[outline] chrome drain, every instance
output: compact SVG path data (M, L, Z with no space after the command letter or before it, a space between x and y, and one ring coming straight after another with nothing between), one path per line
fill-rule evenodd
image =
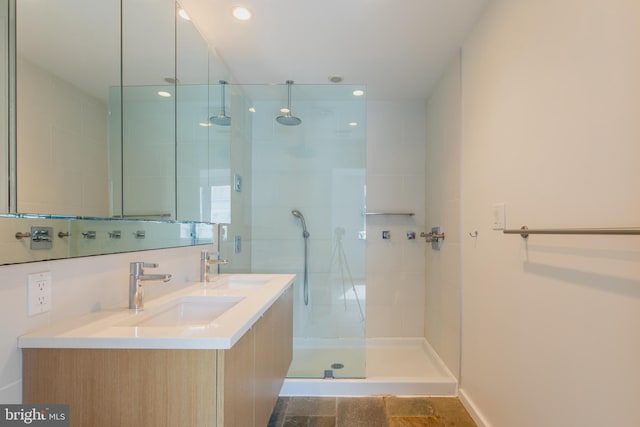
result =
M344 368L344 364L340 363L333 363L331 366L332 369L340 369Z

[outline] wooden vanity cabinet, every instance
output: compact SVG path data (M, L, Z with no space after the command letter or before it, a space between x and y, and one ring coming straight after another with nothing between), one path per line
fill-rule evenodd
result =
M218 409L219 426L230 427L266 427L292 359L293 315L293 292L291 286L230 350L223 351L218 359L218 370L221 376L223 394L218 401L222 406Z
M23 403L44 404L69 404L70 425L81 427L119 426L216 427L266 427L277 398L292 357L292 289L290 286L240 340L230 350L87 349L23 348Z

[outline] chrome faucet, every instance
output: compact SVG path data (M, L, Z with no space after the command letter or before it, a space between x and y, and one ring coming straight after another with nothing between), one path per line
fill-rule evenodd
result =
M145 274L144 268L156 268L160 265L156 263L132 262L130 264L129 287L129 309L142 310L144 309L144 290L141 281L160 280L164 282L168 282L172 276L171 274Z
M230 262L227 261L229 260L216 258L217 259L211 259L211 255L209 253L207 249L201 251L200 268L200 281L206 284L209 280L210 266L213 265L226 265Z

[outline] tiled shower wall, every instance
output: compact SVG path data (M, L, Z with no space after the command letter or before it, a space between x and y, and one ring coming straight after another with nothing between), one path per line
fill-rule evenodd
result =
M367 212L414 212L415 216L369 216L367 220L366 271L367 293L367 337L424 337L425 251L431 248L419 234L427 228L425 224L425 109L424 100L403 102L369 101L367 108ZM390 231L390 240L382 239L382 231ZM416 232L416 240L407 239L407 232ZM439 224L428 224L429 230Z
M390 102L384 101L369 101L367 106L366 149L366 209L370 212L413 212L415 216L368 216L366 220L366 240L352 240L349 258L357 256L366 258L366 267L364 272L354 271L354 277L364 277L366 282L366 337L424 337L425 251L431 248L419 234L425 230L425 106L423 101ZM260 165L255 160L281 156L269 144L270 137L257 137L254 131L253 201L252 272L278 271L280 265L300 265L294 272L301 276L303 246L298 222L290 213L291 208L301 209L311 224L327 216L321 212L326 203L320 195L329 193L327 179L304 181L293 171L290 179L261 175ZM318 242L316 230L310 230L315 238L311 245L311 270L319 272L322 263L329 263L332 255L331 240ZM339 178L340 186L362 185L361 175ZM277 215L274 211L272 200L287 198L300 203L281 207ZM269 242L273 239L285 239L286 253L276 253ZM290 144L284 150L291 154L298 150L309 150L310 146ZM348 328L337 320L333 329L349 336ZM362 217L358 216L351 221L353 230L363 227ZM390 231L391 238L387 240L381 238L382 231ZM288 133L301 132L301 128L283 129ZM321 228L331 229L329 217ZM269 118L267 129L274 129L273 119ZM410 241L406 235L412 231L417 237ZM322 278L316 273L311 279L314 283ZM324 321L338 318L325 315ZM296 287L301 288L302 283L299 279ZM350 263L357 265L356 259Z
M278 114L279 102L265 102L256 105L257 112L271 112L254 115L253 149L252 272L292 272L298 275L295 287L294 336L315 338L364 337L364 324L358 305L359 300L364 311L364 296L359 289L357 300L353 290L362 286L365 272L364 259L366 241L358 238L364 230L363 210L365 174L364 127L350 127L346 124L357 114L359 123L365 108L362 103L323 101L297 101L295 113L304 119L300 127L288 127L277 124L274 119ZM310 267L309 306L303 304L303 287L304 243L300 221L291 214L292 208L303 212L310 235L309 260ZM343 289L338 257L340 247L344 252L343 262L349 266L351 278L345 270L345 285Z

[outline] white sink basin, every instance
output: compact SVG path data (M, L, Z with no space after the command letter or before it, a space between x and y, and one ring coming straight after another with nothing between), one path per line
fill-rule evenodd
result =
M273 279L273 275L239 274L233 274L233 275L221 277L211 283L214 288L219 289L225 289L240 290L253 289L265 285Z
M208 325L221 315L245 298L241 296L185 296L165 307L148 312L142 312L140 317L137 316L119 324L119 326L144 327L160 327Z

